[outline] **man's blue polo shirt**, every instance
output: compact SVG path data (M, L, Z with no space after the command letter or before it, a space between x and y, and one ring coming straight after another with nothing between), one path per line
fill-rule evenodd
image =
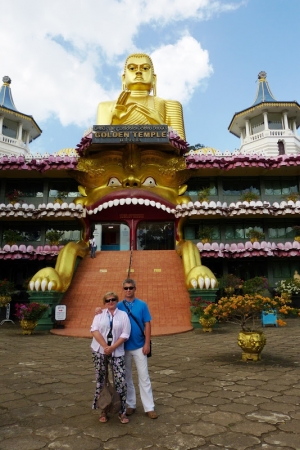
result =
M139 299L135 298L132 302L125 302L131 312L139 322L141 326L142 330L144 330L145 324L146 322L150 322L152 318L151 317L148 307L146 303ZM144 347L145 339L144 335L134 319L133 320L129 313L129 317L131 325L131 333L129 339L125 341L124 346L125 350L134 350ZM121 302L118 303L118 309L127 312L127 310L122 300Z

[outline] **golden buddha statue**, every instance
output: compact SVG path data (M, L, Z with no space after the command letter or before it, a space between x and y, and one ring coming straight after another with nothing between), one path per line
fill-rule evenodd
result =
M160 151L159 145L157 149L139 148L134 145L128 144L125 149L117 149L81 156L73 176L80 184L79 190L83 197L76 198L75 203L91 209L108 201L135 196L142 199L159 201L162 205L175 208L179 204L191 202L190 196L184 195L187 188L185 182L190 176L185 164L184 158ZM182 105L177 101L166 100L156 97L156 77L151 59L147 54L132 54L126 59L124 74L122 75L123 91L116 101L103 102L98 105L97 125L126 125L165 124L177 131L181 138L185 139ZM78 256L83 257L88 253L88 239L90 232L90 222L86 219L83 223L83 240L77 243L70 242L60 251L55 268L47 267L40 270L32 278L29 284L29 290L66 292L71 283ZM184 216L177 223L177 252L182 258L187 289L199 288L216 289L218 284L215 276L210 269L202 265L199 250L193 242L184 240L183 234Z
M185 134L183 118L182 105L177 101L162 99L156 96L156 78L152 61L148 55L136 53L129 56L125 63L124 72L122 76L122 91L118 99L114 101L101 102L98 107L97 116L97 125L123 125L166 124L176 130L180 137L185 140ZM149 94L153 91L153 95Z

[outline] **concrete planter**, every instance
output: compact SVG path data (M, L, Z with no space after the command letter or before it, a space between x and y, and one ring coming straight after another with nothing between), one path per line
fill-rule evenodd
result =
M39 320L35 330L39 331L44 330L49 330L53 328L54 321L55 315L55 308L61 301L65 293L54 291L50 291L45 292L41 291L26 291L29 295L29 299L30 303L34 302L39 303L44 303L50 306L49 310L46 311L43 317Z

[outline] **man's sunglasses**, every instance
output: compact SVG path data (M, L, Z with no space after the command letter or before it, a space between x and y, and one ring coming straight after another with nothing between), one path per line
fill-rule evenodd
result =
M125 287L122 289L127 290L132 290L135 288L132 286L128 287Z
M117 299L115 298L111 298L109 299L105 299L105 303L108 303L117 301Z

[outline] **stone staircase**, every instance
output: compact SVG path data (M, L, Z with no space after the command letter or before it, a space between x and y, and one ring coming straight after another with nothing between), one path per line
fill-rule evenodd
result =
M135 280L137 285L136 296L148 304L152 317L152 335L164 335L184 332L192 329L190 320L189 295L185 286L182 263L180 258L174 250L168 250L160 251L152 250L150 251L133 251L132 263L130 276ZM85 337L91 337L89 329L93 319L96 306L102 306L102 296L109 291L115 291L122 300L122 282L127 276L130 257L130 251L97 252L96 258L85 257L80 264L75 274L71 285L61 302L67 306L67 318L64 322L65 329L52 329L51 333L59 335Z

